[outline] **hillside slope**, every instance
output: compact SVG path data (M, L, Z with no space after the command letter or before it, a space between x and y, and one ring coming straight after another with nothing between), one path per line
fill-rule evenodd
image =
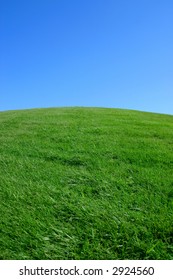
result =
M173 116L116 109L90 108L77 108L59 108L1 112L0 117L0 239L0 259L173 259Z

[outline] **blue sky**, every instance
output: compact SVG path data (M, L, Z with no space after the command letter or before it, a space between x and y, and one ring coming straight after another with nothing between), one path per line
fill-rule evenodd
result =
M80 106L108 107L123 108L162 113L173 114L173 0L65 0L0 0L0 110L6 110L41 107Z

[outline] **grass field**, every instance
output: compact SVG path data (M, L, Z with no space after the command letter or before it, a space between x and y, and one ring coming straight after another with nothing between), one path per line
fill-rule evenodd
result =
M51 259L100 259L173 259L173 116L116 109L92 108L72 108L59 108L0 112L0 259Z

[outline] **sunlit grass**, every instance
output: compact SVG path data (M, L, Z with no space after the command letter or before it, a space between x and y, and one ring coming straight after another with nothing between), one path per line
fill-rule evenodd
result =
M0 227L0 259L173 259L173 116L155 114L126 110L94 108L57 108L33 110L1 112L0 117Z

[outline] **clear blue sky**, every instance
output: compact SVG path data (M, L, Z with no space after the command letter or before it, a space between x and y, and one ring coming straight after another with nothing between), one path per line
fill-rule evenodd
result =
M132 109L162 113L173 114L173 0L24 0L0 0L0 110L18 109L39 107L80 106L111 107Z

